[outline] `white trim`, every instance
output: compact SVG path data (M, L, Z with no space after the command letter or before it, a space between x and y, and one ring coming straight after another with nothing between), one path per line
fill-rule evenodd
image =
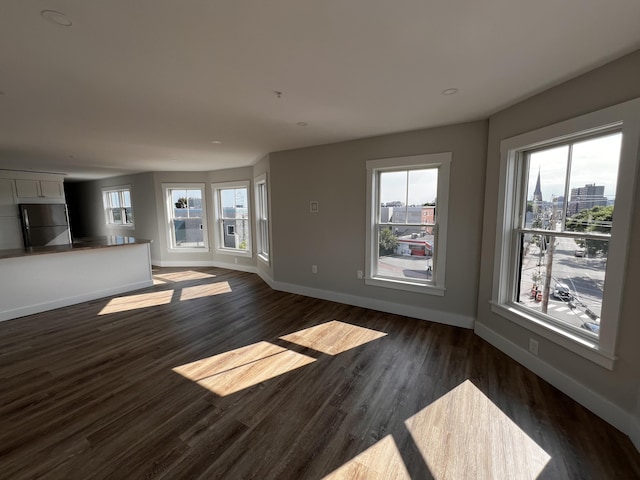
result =
M593 391L544 361L525 350L481 323L476 322L474 332L480 337L564 393L583 406L628 436L637 436L639 432L634 430L633 424L634 420L631 414L601 395Z
M133 212L133 202L131 185L118 185L116 186L107 186L101 187L101 191L103 199L103 207L105 218L105 224L108 229L122 229L135 230L135 214L133 214L134 219L134 223L124 223L125 217L122 218L123 223L111 223L109 214L106 210L116 208L109 206L108 194L117 192L122 204L125 196L121 193L125 191L129 193L131 211ZM126 206L121 206L122 214L126 208Z
M251 205L253 194L251 190L251 180L239 180L237 181L212 183L211 188L213 199L213 217L214 221L213 228L214 235L213 244L216 253L226 255L231 255L245 257L253 257L252 236L253 235L252 220L253 209ZM247 203L247 222L248 234L246 237L247 248L245 250L227 247L224 246L224 230L221 225L222 217L222 206L220 202L220 191L229 189L245 189L247 197L246 199Z
M206 208L206 187L205 183L175 183L167 182L161 184L164 198L165 223L167 247L167 252L174 253L202 253L209 252L208 225L208 220ZM179 189L192 190L199 189L201 192L202 212L201 217L202 221L203 243L203 247L180 247L174 246L174 230L172 225L173 217L172 210L174 205L170 194L170 190L181 190Z
M256 246L256 252L258 259L268 266L270 265L270 260L269 255L271 247L270 246L270 231L269 190L267 172L254 177L254 202L255 206L254 215ZM267 249L267 254L264 253L264 246L261 237L261 219L262 214L260 188L264 184L265 192L265 203L264 207L267 213L266 218L267 233L266 237Z
M184 261L180 260L162 261L152 260L152 265L158 267L217 267L226 269L251 273L257 273L257 267L249 265L243 265L211 260L201 261Z
M297 285L283 282L275 281L266 276L259 275L272 289L340 303L409 317L457 327L472 329L475 321L474 317L455 314L444 311L431 309L353 295L332 291Z
M510 320L514 320L515 310L508 307L511 299L515 265L514 243L510 235L516 223L516 208L520 197L518 176L519 160L524 151L554 143L570 141L578 136L603 132L616 128L623 134L616 193L616 213L614 219L607 263L607 278L602 307L600 336L596 349L568 348L573 352L608 368L613 368L620 315L628 251L632 245L630 237L635 195L635 183L640 145L640 98L623 103L503 140L500 145L501 155L500 167L492 300L492 304L503 308L494 308L494 312ZM566 348L570 334L559 333L548 327L544 337ZM516 322L517 324L538 333L535 322ZM594 351L598 354L585 353Z
M37 304L0 312L0 321L4 321L68 306L132 291L148 287L153 285L153 280L145 280L110 288L92 291L88 293L79 295L75 295Z
M452 152L437 153L370 160L366 162L367 179L366 190L366 219L367 223L365 253L365 283L382 287L443 296L445 292L445 273L448 220L448 211ZM436 195L438 199L435 236L434 240L436 251L434 270L434 277L432 282L407 281L400 279L389 279L378 275L374 272L377 259L377 254L373 244L373 239L377 238L376 226L378 222L377 216L379 203L377 186L377 172L388 170L392 171L415 167L438 168L438 179Z
M491 303L491 310L495 313L546 339L559 345L566 349L591 361L609 370L613 370L616 357L605 352L599 349L597 344L589 341L580 336L572 335L570 331L561 329L556 327L550 322L546 322L539 319L533 315L529 315L520 309L499 304Z

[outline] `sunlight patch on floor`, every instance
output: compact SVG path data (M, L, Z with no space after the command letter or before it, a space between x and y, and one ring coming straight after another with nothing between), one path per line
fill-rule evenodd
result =
M285 336L279 337L283 340L316 350L329 355L336 355L387 335L387 333L354 325L334 320L329 322L298 331Z
M98 314L98 315L102 315L139 309L169 304L171 302L173 294L173 290L164 290L164 291L145 293L113 298L106 304Z
M388 435L376 443L327 476L323 477L324 480L412 480L406 468L401 455L392 436Z
M551 457L471 382L467 380L404 422L436 480L459 479L495 479L500 478L532 480L538 477Z
M227 281L188 287L183 287L180 292L180 301L189 300L222 294L232 292L231 287Z
M216 277L215 275L196 271L187 270L187 271L170 272L159 274L153 274L154 281L154 285L156 281L160 283L175 282L197 280L207 279Z
M209 390L221 396L226 396L317 361L316 359L261 340L257 343L209 357L173 368L173 371Z

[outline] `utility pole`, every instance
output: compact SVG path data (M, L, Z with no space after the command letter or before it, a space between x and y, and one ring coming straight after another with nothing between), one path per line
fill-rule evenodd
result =
M555 236L550 235L546 251L546 257L545 276L543 288L542 302L541 306L542 312L546 314L548 309L548 304L550 293L550 289L552 274L553 255L555 246ZM555 230L555 218L556 214L555 199L552 195L552 211L550 221L550 229Z

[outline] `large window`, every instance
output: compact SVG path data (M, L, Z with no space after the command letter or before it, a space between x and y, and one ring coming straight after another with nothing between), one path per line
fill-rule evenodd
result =
M212 184L215 210L216 232L215 239L217 252L243 256L251 256L251 242L249 196L249 181L241 181L237 182Z
M256 213L256 229L257 251L258 258L259 258L267 262L269 261L269 240L268 197L266 173L255 179Z
M121 186L119 187L111 187L103 189L103 201L105 212L105 218L106 224L112 226L134 227L133 211L131 199L131 191L129 186Z
M494 286L494 310L518 323L607 367L612 368L626 255L638 145L639 101L610 108L504 141L502 145L502 178Z
M204 184L163 184L165 194L169 236L169 248L178 251L199 251L208 250L204 188Z
M368 182L367 186L369 227L367 231L367 260L365 280L367 284L440 295L444 294L446 233L447 227L448 191L451 155L446 153L367 161Z

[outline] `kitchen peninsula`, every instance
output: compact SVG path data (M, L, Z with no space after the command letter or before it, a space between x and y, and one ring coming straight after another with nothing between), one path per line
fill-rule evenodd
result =
M153 285L150 256L150 241L122 236L109 236L77 240L68 245L0 250L0 321L7 320L146 287Z

